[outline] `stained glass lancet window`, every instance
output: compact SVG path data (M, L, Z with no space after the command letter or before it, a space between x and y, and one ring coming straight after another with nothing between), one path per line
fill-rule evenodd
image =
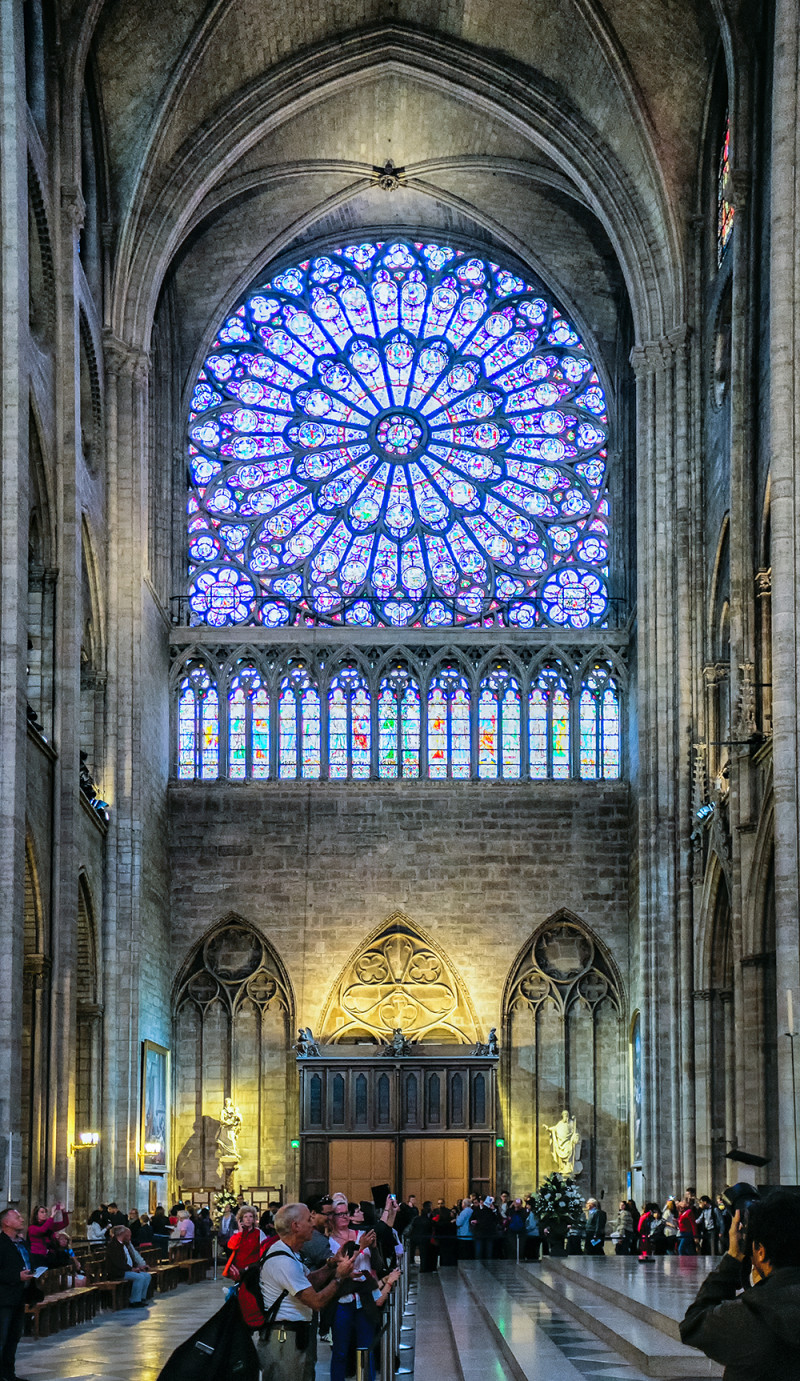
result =
M328 774L331 779L355 778L364 779L370 777L371 753L370 693L366 681L354 667L344 667L332 680L328 696Z
M321 773L321 724L319 692L308 673L301 665L292 669L282 681L279 694L278 714L279 720L278 769L280 778L319 778Z
M481 684L478 706L478 775L483 778L519 779L521 767L520 733L521 729L521 704L519 683L506 668L498 667L485 677Z
M224 322L196 380L189 419L189 462L192 486L188 501L189 600L192 621L216 626L253 622L272 626L321 619L336 623L439 626L475 623L493 613L510 625L579 628L606 622L608 600L607 406L602 383L576 329L534 283L491 261L439 244L397 241L349 244L280 271L258 286Z
M562 779L570 777L570 682L558 666L544 666L531 685L529 700L529 764L530 776L535 779L550 778Z
M416 682L403 666L398 666L382 678L378 695L378 771L381 778L418 777L420 773L421 706L419 688Z
M180 779L210 779L219 776L219 705L217 688L208 670L202 666L195 666L181 682L178 700L178 775Z
M580 776L585 779L618 778L621 774L619 693L616 681L605 667L596 667L583 681L580 700Z
M469 778L471 771L470 693L468 680L456 668L447 667L434 676L429 687L427 707L428 731L428 774L431 779L456 778Z
M270 749L269 696L260 676L253 666L242 668L232 679L228 693L228 776L234 780L269 778Z
M732 199L732 178L730 117L726 116L724 134L719 159L717 189L717 241L718 263L720 265L732 233L734 222L734 205Z

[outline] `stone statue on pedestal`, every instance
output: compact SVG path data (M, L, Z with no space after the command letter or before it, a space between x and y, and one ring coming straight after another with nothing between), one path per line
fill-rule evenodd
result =
M392 1039L384 1051L384 1055L389 1056L404 1056L410 1054L412 1049L412 1044L405 1036L401 1028L395 1028L393 1031Z
M555 1162L555 1170L563 1175L572 1177L581 1174L582 1164L579 1159L582 1139L577 1130L575 1118L571 1117L568 1109L563 1109L559 1122L546 1128L549 1134L552 1154Z
M224 1166L231 1168L239 1163L238 1138L241 1132L243 1121L240 1111L231 1098L227 1096L220 1114L220 1124L216 1142L219 1159Z

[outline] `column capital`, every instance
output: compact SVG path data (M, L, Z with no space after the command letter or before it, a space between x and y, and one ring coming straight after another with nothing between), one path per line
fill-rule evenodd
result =
M665 371L674 365L687 346L691 335L691 330L687 323L679 323L661 337L651 341L636 343L630 353L630 361L637 378Z
M86 205L81 188L78 184L68 184L61 187L61 208L72 225L73 229L78 233L84 228L86 213Z
M107 372L113 377L132 377L143 369L149 371L149 356L141 349L122 340L110 333L104 335L104 352Z
M756 572L755 579L757 597L762 598L771 596L772 590L772 569L770 567L761 569Z

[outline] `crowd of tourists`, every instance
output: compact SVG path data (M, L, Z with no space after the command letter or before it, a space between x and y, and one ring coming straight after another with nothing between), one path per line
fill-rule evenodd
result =
M424 1201L418 1209L413 1195L406 1207L411 1215L409 1242L423 1272L430 1272L464 1259L506 1259L535 1262L564 1240L538 1218L535 1194L514 1198L505 1190L498 1196L473 1194L448 1207L444 1200ZM618 1255L718 1255L726 1250L731 1217L720 1196L715 1204L705 1195L698 1199L693 1189L687 1189L681 1198L669 1197L662 1206L649 1201L640 1209L632 1199L620 1200L618 1212L611 1218L597 1199L587 1198L582 1221L565 1227L566 1251L571 1254L602 1255L610 1248Z

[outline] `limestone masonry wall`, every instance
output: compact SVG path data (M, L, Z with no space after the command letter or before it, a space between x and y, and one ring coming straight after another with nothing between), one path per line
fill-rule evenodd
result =
M563 907L575 913L607 944L629 986L628 877L630 842L628 788L624 783L351 783L171 784L170 791L172 970L175 975L199 937L231 911L258 926L281 956L294 988L298 1021L315 1029L328 992L354 948L387 916L399 909L432 934L449 955L466 982L484 1028L499 1024L504 983L518 950L544 919Z

